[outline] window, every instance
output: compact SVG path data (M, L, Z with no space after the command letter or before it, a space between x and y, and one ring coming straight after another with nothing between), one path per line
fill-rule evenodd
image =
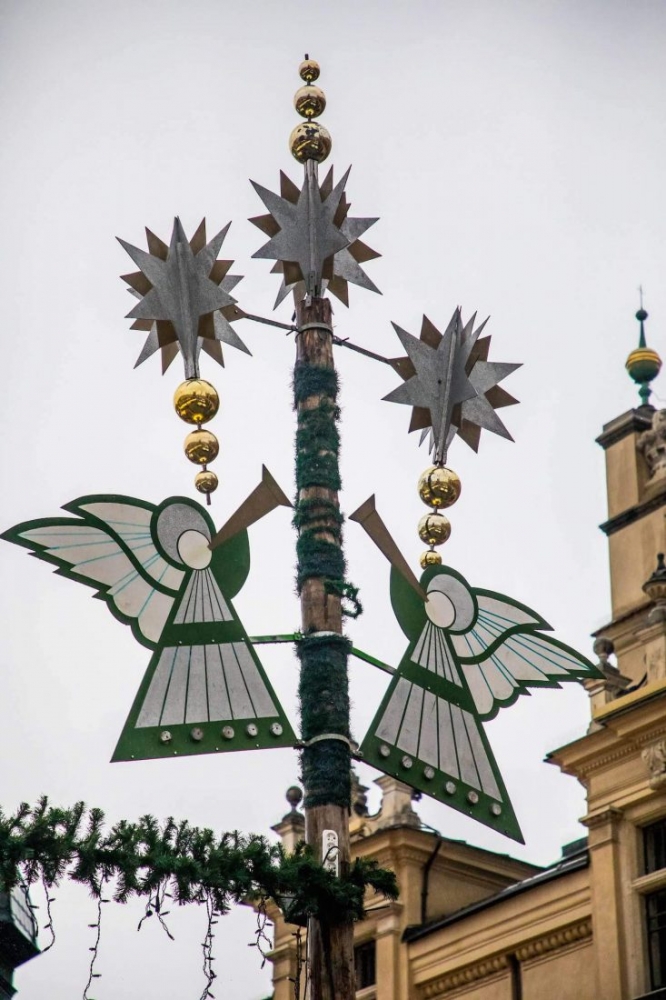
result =
M659 821L644 828L643 832L644 842L645 874L649 874L664 868L666 868L666 818Z
M661 888L645 896L648 948L651 990L666 988L666 888ZM648 826L643 829L644 863L644 874L651 874L666 869L666 817Z
M376 984L376 953L375 940L361 944L354 949L354 956L356 983L356 991L361 990Z
M650 961L650 983L653 990L666 987L666 888L646 896L649 963Z

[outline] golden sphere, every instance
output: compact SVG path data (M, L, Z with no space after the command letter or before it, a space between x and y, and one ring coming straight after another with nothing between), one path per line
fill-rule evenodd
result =
M303 117L307 119L311 119L320 115L324 112L326 105L326 100L324 92L318 86L306 85L298 90L294 97L294 106L297 112Z
M203 379L191 378L180 384L174 394L174 405L177 415L185 422L198 425L208 422L217 414L219 407L219 396L213 385Z
M219 452L219 443L215 435L206 430L199 429L192 432L186 437L184 445L185 454L190 461L196 464L203 465L213 461L217 456Z
M203 470L196 474L194 481L194 485L198 491L207 495L213 493L218 487L219 483L217 475L213 472L208 470Z
M320 65L314 60L307 57L299 66L299 74L306 83L311 83L319 78L320 72Z
M424 516L419 522L418 527L419 536L423 542L431 546L440 545L447 541L451 532L451 528L450 523L446 517L439 512L435 512Z
M422 569L425 569L431 566L437 565L441 565L442 561L441 555L437 552L432 550L428 550L422 554L420 558L420 564Z
M452 470L442 466L432 466L425 470L419 479L418 486L418 492L421 499L427 506L435 508L446 508L454 504L459 498L461 491L461 482L457 474Z
M319 163L325 160L331 152L332 140L329 132L316 121L307 121L296 126L291 133L289 141L290 151L297 161L304 163L307 159L312 159Z
M633 380L637 382L652 381L660 372L662 365L661 359L657 352L648 347L639 347L632 351L628 356L625 367Z

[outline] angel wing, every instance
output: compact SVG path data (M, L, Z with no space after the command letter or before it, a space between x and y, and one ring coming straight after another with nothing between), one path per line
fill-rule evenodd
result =
M551 628L545 620L525 605L497 593L472 588L462 576L449 567L434 567L425 571L420 582L429 599L424 603L397 573L392 574L392 602L399 621L410 641L359 751L369 763L514 839L522 841L519 825L482 724L533 686L558 687L560 683L598 675L596 668L576 651L541 633Z
M203 507L186 497L170 497L157 506L128 497L99 495L79 498L63 508L75 515L24 522L1 536L29 549L36 557L57 565L57 572L94 588L118 619L131 625L136 638L154 651L112 759L123 761L258 748L293 746L296 737L231 601L248 576L250 561L247 531L238 527L238 511L227 523L228 535L213 547L214 524ZM270 505L253 491L253 510L266 512L275 506L276 485L265 470L261 488L274 495ZM236 529L228 529L236 517Z
M62 508L77 516L39 519L21 523L3 533L0 537L29 549L35 557L55 565L59 574L94 588L98 597L105 601L116 618L131 627L136 640L153 649L161 635L186 574L169 562L159 550L151 532L151 522L156 509L154 505L127 496L93 495L77 499Z
M513 704L521 694L529 695L529 688L536 687L560 688L561 683L598 676L597 668L582 655L560 641L538 633L552 628L542 618L525 606L502 595L484 590L475 590L478 607L477 619L469 630L461 634L450 634L448 638L458 659L480 719L484 721L493 718L501 708Z

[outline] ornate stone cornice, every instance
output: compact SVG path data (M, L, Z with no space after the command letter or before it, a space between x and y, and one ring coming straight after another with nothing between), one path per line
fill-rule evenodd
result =
M515 953L518 960L524 962L563 948L592 936L592 922L590 917L532 941L518 948Z
M393 861L399 863L414 863L421 866L431 853L432 847L430 850L424 849L420 849L411 845L402 844L398 844L391 853Z
M589 761L576 767L576 771L585 777L590 774L603 769L608 765L616 763L618 761L636 754L638 750L637 746L632 741L628 741L623 745L596 757Z
M611 518L599 526L602 531L608 536L616 532L665 505L666 501L666 485L660 484L659 490L651 497Z
M623 817L623 811L615 807L609 806L588 815L580 821L591 830L606 825L612 826L618 823Z
M418 988L418 1000L437 1000L440 996L457 988L487 978L505 970L509 968L509 961L507 955L497 955L442 976L423 985Z
M571 774L577 777L587 786L586 779L596 771L603 770L606 766L624 758L629 757L637 752L636 746L627 742L620 746L602 753L590 755L585 758L581 757L565 762L560 755L560 751L555 751L546 758L549 763L556 763L564 773ZM589 735L596 736L599 731ZM600 735L605 735L603 730Z
M537 938L520 946L512 953L498 954L447 973L417 987L417 1000L437 1000L444 995L462 986L468 985L496 975L509 969L511 954L520 962L525 962L584 941L592 936L592 918L586 918Z
M641 730L632 736L626 734L616 735L616 739L620 739L621 743L615 745L604 752L591 753L585 758L574 760L569 764L565 765L560 756L561 751L555 751L547 757L548 762L557 763L565 773L574 774L582 780L586 779L590 775L622 760L642 754L643 750L656 740L663 739L666 735L666 727L661 719L658 724ZM591 735L602 738L607 738L614 732L611 728L613 720L609 715L602 717L605 728L583 738L580 743L589 739ZM566 746L560 750L567 750ZM619 701L612 704L618 705Z
M604 425L602 432L595 441L605 450L630 434L634 433L638 434L648 429L651 425L651 421L654 408L650 406L644 408L630 410Z

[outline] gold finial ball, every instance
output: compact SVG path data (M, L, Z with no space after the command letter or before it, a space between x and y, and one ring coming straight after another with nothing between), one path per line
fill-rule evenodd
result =
M303 118L312 119L319 116L324 112L326 105L326 100L324 92L318 87L313 85L307 85L300 88L296 93L294 97L294 106L296 110Z
M661 359L657 352L651 348L647 347L639 347L632 351L628 356L625 367L631 378L638 383L652 381L660 372L662 365Z
M178 416L185 422L198 425L208 422L217 414L219 407L219 396L213 385L203 379L191 378L180 384L174 394L174 407Z
M290 151L298 162L303 163L308 159L312 159L319 163L325 160L330 153L332 146L332 140L329 132L316 121L306 121L296 126L291 133L289 141Z
M214 492L218 487L219 483L217 475L213 472L209 470L203 470L196 474L194 481L194 484L197 490L202 493L208 495Z
M461 491L461 482L457 474L452 470L443 466L432 466L425 470L419 479L418 486L418 492L421 499L427 506L435 508L446 508L454 504L459 498Z
M441 565L442 561L441 555L437 552L431 549L423 553L420 558L420 564L422 569L425 569L431 566Z
M451 525L447 518L439 512L435 512L424 516L419 522L418 527L418 532L419 536L423 542L431 546L440 545L447 541L451 533Z
M311 83L317 80L320 74L320 66L316 61L306 56L306 57L299 67L299 76L307 83Z
M201 465L205 465L214 460L217 456L219 452L219 443L215 435L208 431L201 429L197 429L189 434L186 438L184 444L184 450L187 457L191 462Z

